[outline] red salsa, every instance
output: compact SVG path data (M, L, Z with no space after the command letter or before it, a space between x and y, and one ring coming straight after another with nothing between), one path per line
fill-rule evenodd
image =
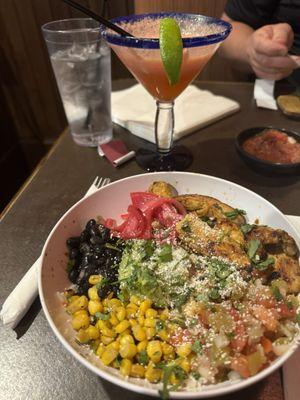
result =
M287 164L292 163L300 163L300 144L292 137L281 131L274 129L265 129L260 133L248 139L244 142L242 146L245 151L259 159L270 162Z

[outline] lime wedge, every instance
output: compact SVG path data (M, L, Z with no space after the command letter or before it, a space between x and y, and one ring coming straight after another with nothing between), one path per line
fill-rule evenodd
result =
M179 80L182 61L183 55L183 46L180 28L176 20L171 18L165 18L160 21L160 34L159 39L160 49L160 53L164 68L168 78L169 84L172 85L176 84Z

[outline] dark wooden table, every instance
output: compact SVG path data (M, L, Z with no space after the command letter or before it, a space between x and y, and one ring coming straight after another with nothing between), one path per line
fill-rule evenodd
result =
M68 208L82 197L96 175L109 177L114 180L143 172L133 159L116 170L104 159L99 157L94 149L80 147L74 144L69 134L65 132L3 214L0 226L0 305L40 254L44 242L52 227ZM130 399L142 400L142 396L124 390L101 379L79 364L59 343L50 329L37 298L26 316L15 331L0 326L0 399L37 400L65 400ZM240 112L208 127L200 130L183 139L182 143L190 148L194 156L194 162L189 170L195 172L212 175L230 180L249 188L272 202L285 213L299 215L300 185L299 176L273 177L262 176L248 168L238 156L234 147L234 137L242 130L250 126L271 125L299 130L299 122L287 119L279 112L257 109L252 98L253 86L247 83L201 83L201 87L237 100L241 105ZM233 400L283 400L283 392L280 370L260 383L226 398ZM120 128L115 127L115 136L123 139L130 149L136 149L146 143ZM118 88L127 84L123 82L114 86Z

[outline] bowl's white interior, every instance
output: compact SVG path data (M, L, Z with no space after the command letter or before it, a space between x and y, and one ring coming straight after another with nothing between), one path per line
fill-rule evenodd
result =
M130 192L146 190L151 183L156 180L164 180L175 186L179 194L192 193L197 193L215 197L237 208L245 210L250 223L258 218L260 224L265 224L275 228L283 229L293 236L300 248L300 242L296 232L287 219L280 211L267 201L256 194L236 184L213 177L198 174L177 172L147 174L130 177L111 184L75 204L60 220L53 229L45 244L42 255L42 265L39 278L39 288L43 309L52 328L60 341L80 362L97 374L120 386L148 395L158 395L155 387L142 380L134 379L126 380L119 376L116 370L102 366L96 356L90 354L85 347L77 345L74 341L74 333L70 325L70 319L64 311L62 304L62 297L58 294L71 285L65 271L67 259L65 242L68 237L78 235L84 227L87 221L100 215L105 218L110 217L118 219L119 215L125 212L130 202ZM210 397L235 391L258 381L272 372L281 365L294 351L295 346L283 356L277 359L272 365L255 376L245 380L205 387L200 391L178 392L171 395L175 398L191 398Z

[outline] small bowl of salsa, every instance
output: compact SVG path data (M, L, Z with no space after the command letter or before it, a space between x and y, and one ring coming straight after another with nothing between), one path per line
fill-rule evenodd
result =
M300 133L294 131L272 127L253 127L243 131L236 137L236 149L243 160L250 166L257 170L268 173L293 174L300 172Z

